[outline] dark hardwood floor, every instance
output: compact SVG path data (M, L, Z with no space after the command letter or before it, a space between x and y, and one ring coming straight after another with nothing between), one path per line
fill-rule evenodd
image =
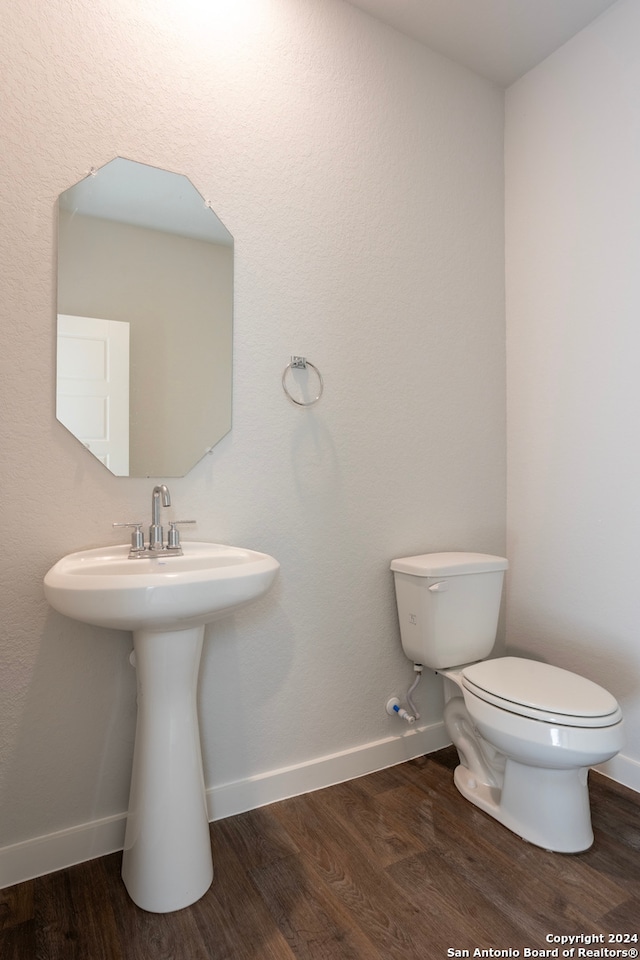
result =
M596 941L576 943L572 960L592 956L578 950L596 950L595 957L633 957L602 950L637 950L639 941L609 942L609 934L640 935L640 801L635 793L594 773L590 777L595 843L589 851L573 856L549 853L523 842L461 797L451 782L456 753L449 749L346 783L211 824L215 869L214 885L197 904L172 914L157 915L138 910L129 899L120 879L120 854L109 856L0 891L0 957L4 960L356 960L439 960L453 955L474 957L474 950L514 951L550 951L559 945L545 936L597 936Z

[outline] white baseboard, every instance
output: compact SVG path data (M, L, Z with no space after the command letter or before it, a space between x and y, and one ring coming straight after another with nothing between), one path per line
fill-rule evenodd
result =
M126 813L79 825L12 845L0 849L0 889L98 857L121 850L124 844Z
M207 793L209 820L216 820L362 776L440 749L451 742L441 721L430 725L407 729L402 736L387 738L316 759L210 789Z
M595 770L612 779L640 793L640 763L622 754L619 754L612 759L604 763L594 767Z
M358 746L347 750L209 789L207 795L209 819L216 820L361 776L437 750L451 743L440 721L431 725L408 729L401 735ZM120 814L0 848L0 889L123 849L126 820L126 811Z

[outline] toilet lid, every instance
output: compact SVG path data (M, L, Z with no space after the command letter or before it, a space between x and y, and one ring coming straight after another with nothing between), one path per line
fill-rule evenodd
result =
M620 708L613 696L603 688L589 680L571 672L548 664L521 658L506 657L472 664L462 670L462 686L480 698L511 712L550 722L554 722L569 726L608 726L622 718Z

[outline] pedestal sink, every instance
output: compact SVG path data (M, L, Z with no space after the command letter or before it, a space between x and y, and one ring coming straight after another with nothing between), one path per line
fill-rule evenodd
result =
M123 880L133 901L142 908L159 914L183 908L199 899L210 886L213 872L197 713L197 682L205 624L227 615L268 591L280 564L267 554L219 544L184 542L184 555L128 559L129 546L107 547L71 554L56 563L44 578L45 598L59 613L93 625L132 630L137 677L138 709L131 789L122 868Z

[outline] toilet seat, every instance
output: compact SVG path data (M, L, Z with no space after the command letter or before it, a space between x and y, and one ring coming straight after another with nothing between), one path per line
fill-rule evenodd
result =
M614 697L602 687L585 678L552 665L522 658L508 657L483 661L464 667L461 672L461 686L480 699L511 713L545 722L574 727L606 727L618 723L622 717L622 712Z

